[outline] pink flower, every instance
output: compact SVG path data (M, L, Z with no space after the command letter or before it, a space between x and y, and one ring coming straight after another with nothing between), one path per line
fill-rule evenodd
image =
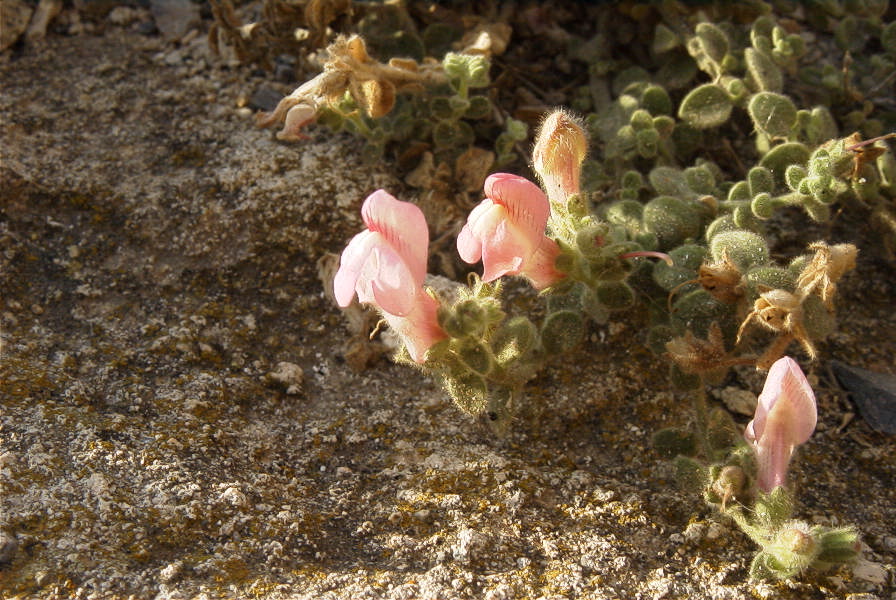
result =
M555 269L554 263L559 253L559 246L544 234L550 211L549 201L541 189L525 178L505 173L496 173L486 179L484 188L486 197L469 215L467 222L458 236L457 245L461 258L468 263L474 263L482 259L484 268L483 281L489 282L505 275L522 275L530 279L535 289L543 289L561 280L565 275Z
M814 394L805 376L796 362L786 355L775 362L770 369L762 392L759 397L754 419L748 424L744 436L753 445L758 465L757 483L760 489L768 493L785 483L789 460L796 446L806 442L814 431L817 420L817 408Z
M436 316L438 301L426 292L422 286L425 279L429 237L427 225L421 210L411 203L399 201L383 190L378 190L367 198L362 207L362 217L369 230L357 234L343 251L339 269L334 279L334 293L339 306L346 307L351 303L356 292L360 302L373 304L378 308L391 328L402 338L413 360L422 364L427 350L438 341L447 337L438 324Z

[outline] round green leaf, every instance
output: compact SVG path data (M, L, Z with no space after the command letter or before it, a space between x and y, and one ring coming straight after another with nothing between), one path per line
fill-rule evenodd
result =
M788 97L772 92L760 92L752 97L748 105L748 111L757 129L773 137L787 137L796 123L797 117L797 110L795 105Z
M727 92L719 85L708 83L697 87L685 96L679 108L678 116L685 122L698 129L706 129L724 124L729 119L733 104Z

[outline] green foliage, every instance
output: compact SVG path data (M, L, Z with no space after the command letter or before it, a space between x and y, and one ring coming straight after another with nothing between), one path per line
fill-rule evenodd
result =
M697 129L705 129L717 127L727 122L734 106L732 99L727 90L718 84L711 83L701 85L687 94L681 104L678 113L679 118Z

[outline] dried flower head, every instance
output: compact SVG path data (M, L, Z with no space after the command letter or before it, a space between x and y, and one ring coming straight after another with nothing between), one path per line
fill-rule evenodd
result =
M727 304L734 304L744 296L744 289L741 271L725 252L720 260L709 264L700 265L697 282L716 299Z
M804 316L802 305L803 297L794 294L782 289L764 291L754 303L753 309L745 318L738 329L737 340L739 344L746 327L755 321L764 328L778 334L778 338L756 362L758 368L768 368L768 365L782 356L790 342L795 339L801 344L812 360L816 357L816 351L803 322Z
M682 336L674 338L665 345L671 359L685 372L700 375L714 374L735 365L749 363L746 359L732 357L726 349L721 328L717 322L713 322L709 327L706 339L699 339L689 330Z
M836 283L843 275L847 271L855 268L858 249L852 244L839 244L830 246L824 242L815 242L808 247L816 253L802 271L797 281L797 290L800 295L807 296L816 291L829 310L833 308L833 298L836 292Z
M277 137L286 140L302 139L296 127L306 123L316 116L321 107L339 101L347 91L368 116L378 118L388 114L394 106L396 94L403 91L419 90L422 85L443 83L447 80L439 64L428 64L420 65L408 59L393 59L387 64L381 63L369 56L363 39L358 35L348 37L340 36L327 48L328 58L322 73L302 85L283 99L272 112L259 114L257 124L262 127L269 127L288 121ZM301 114L295 118L290 118L291 113L298 110ZM309 119L307 113L309 107L314 111Z
M876 142L896 137L896 133L890 133L885 135L862 141L860 133L856 132L844 139L843 143L844 149L853 152L855 156L853 169L851 174L852 178L856 178L860 177L865 165L868 164L873 164L878 157L887 152L887 147L875 146Z

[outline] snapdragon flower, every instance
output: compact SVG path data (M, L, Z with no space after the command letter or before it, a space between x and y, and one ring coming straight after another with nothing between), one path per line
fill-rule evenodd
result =
M416 205L398 200L383 190L373 192L365 201L361 213L367 230L356 235L342 253L339 269L334 279L334 293L338 304L344 308L351 303L356 293L360 302L375 305L389 325L402 339L412 359L423 364L427 349L447 336L437 323L438 301L423 288L426 272L429 237L428 227L422 212Z
M560 251L556 243L545 235L545 229L550 212L550 206L545 194L537 185L522 177L505 173L495 173L486 179L484 189L486 197L471 213L457 240L457 246L462 260L472 264L482 259L484 270L481 280L489 282L505 275L521 275L527 277L536 289L543 289L561 280L565 275L555 269L554 263Z
M754 419L748 424L744 436L754 449L758 466L757 485L763 492L771 492L774 488L784 485L790 459L796 446L805 443L814 431L817 421L817 410L815 396L805 376L799 366L792 358L785 356L776 361L769 370L763 390L759 397Z

